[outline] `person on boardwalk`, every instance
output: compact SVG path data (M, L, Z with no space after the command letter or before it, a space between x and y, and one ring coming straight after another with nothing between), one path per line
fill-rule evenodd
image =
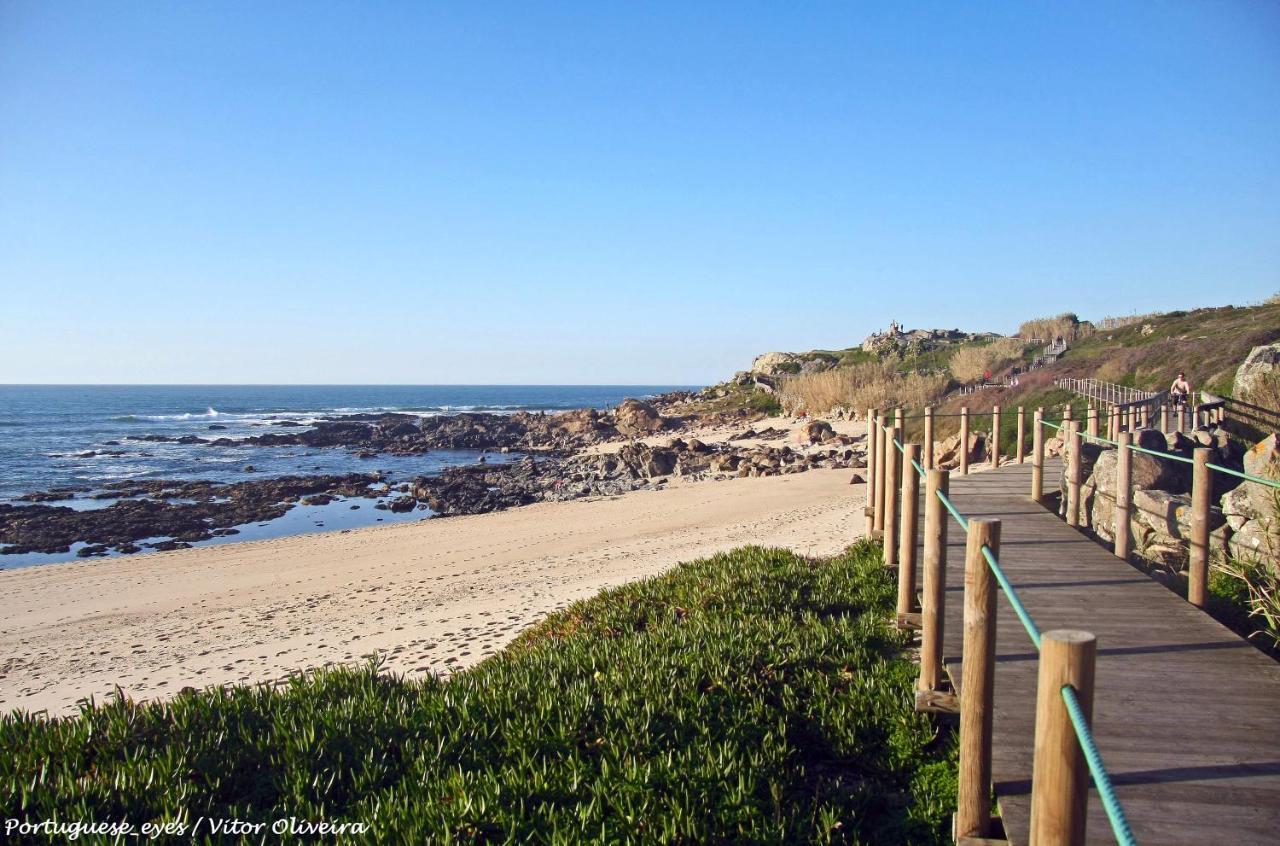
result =
M1191 393L1191 386L1185 377L1185 373L1180 371L1171 386L1170 391L1171 397L1176 407L1181 407L1186 403Z

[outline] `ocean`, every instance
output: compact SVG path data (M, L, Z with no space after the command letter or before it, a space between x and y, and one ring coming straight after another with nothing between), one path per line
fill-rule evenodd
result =
M270 431L292 431L280 425L309 424L323 417L349 414L395 412L419 415L436 415L472 411L508 413L520 410L555 411L587 407L606 409L629 397L644 397L688 386L451 386L0 386L0 504L30 492L66 487L94 487L113 481L162 479L232 482L275 476L383 471L391 482L440 472L445 467L476 462L478 453L468 450L437 450L418 456L380 456L365 460L342 448L269 447L240 444L224 447L127 440L130 435L196 436L237 440ZM422 518L422 513L402 514L331 506L296 507L277 521L243 528L238 535L200 543L229 542ZM69 553L0 555L0 568L73 559L76 548ZM76 498L51 504L82 508L110 506L111 500ZM246 465L255 468L252 478L244 472Z

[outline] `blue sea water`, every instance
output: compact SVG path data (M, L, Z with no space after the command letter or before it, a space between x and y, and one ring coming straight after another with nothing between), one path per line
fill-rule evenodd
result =
M433 415L470 411L565 410L585 407L608 408L627 398L678 390L680 386L59 386L0 385L0 502L8 502L25 493L63 487L97 487L112 481L158 479L236 481L271 476L383 471L392 482L439 472L449 466L476 462L478 455L470 450L436 450L420 456L380 456L365 460L342 448L264 447L241 443L223 447L132 441L127 436L154 435L241 439L260 433L297 431L279 424L310 424L321 418L349 414L391 412ZM252 539L424 517L420 512L400 516L343 502L311 508L297 507L272 524L244 527L238 535L205 543ZM0 568L74 558L75 548L68 554L0 556ZM110 501L76 498L60 503L74 507L102 507Z

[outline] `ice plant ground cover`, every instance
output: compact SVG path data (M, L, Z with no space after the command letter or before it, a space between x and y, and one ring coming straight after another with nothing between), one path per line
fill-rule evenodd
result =
M574 604L528 630L503 652L446 680L405 680L377 672L374 663L301 674L280 687L244 686L185 692L164 703L109 701L60 720L12 713L0 722L2 809L5 819L185 824L188 833L171 842L190 842L190 827L200 818L272 824L281 819L368 826L366 833L341 842L518 843L943 843L954 802L954 747L948 735L912 708L914 668L904 655L905 637L888 627L895 586L880 564L878 547L862 543L833 558L813 560L782 550L745 548L692 563ZM271 842L316 842L285 830ZM230 842L234 837L207 833L199 841Z

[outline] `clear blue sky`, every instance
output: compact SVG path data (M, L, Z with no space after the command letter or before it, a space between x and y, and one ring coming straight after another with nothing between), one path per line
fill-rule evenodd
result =
M1020 319L1071 309L1088 316L1259 300L1280 289L1280 5L1270 2L824 4L758 3L105 3L0 0L0 382L706 383L725 377L763 350L847 347L887 322L1014 332Z

